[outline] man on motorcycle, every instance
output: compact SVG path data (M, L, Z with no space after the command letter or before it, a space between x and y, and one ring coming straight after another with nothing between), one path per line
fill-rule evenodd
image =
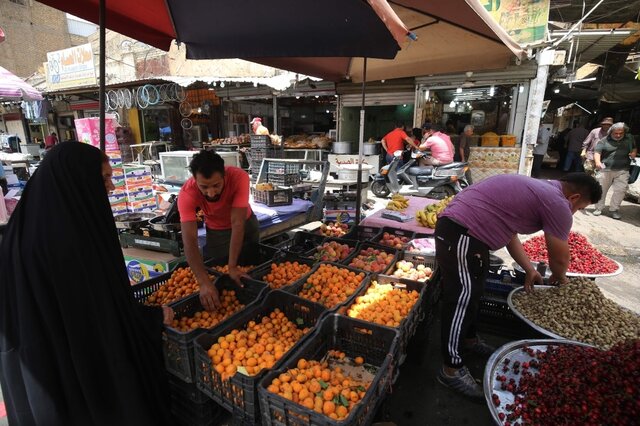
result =
M431 157L423 157L421 160L421 165L426 166L430 165L437 166L445 165L453 162L454 156L454 147L449 136L441 132L439 128L434 128L431 123L425 123L423 127L424 132L423 141L419 148L420 151L424 151L428 149L431 151Z
M404 129L404 124L400 122L395 124L395 129L390 132L382 138L381 143L386 153L385 159L388 165L393 160L394 152L399 151L404 151L405 146L405 142L411 146L417 148L417 145L412 138L408 136Z

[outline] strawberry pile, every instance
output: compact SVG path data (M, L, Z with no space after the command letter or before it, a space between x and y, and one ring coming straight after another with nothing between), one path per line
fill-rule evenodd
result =
M608 352L589 347L569 346L550 346L546 352L525 347L521 350L534 359L526 362L504 360L502 371L519 375L519 380L512 378L507 381L507 377L498 372L496 378L501 384L501 388L514 394L515 400L513 404L505 404L506 412L500 412L499 417L504 426L521 425L616 425L626 425L637 424L640 414L640 340L632 340L615 345ZM500 406L500 400L498 395L492 394L493 405Z
M584 236L576 232L571 232L568 240L571 258L568 272L594 275L612 273L618 269L618 265L612 260L607 257L590 244ZM548 262L548 253L544 236L540 235L532 238L523 243L524 250L531 260L537 262L541 261Z

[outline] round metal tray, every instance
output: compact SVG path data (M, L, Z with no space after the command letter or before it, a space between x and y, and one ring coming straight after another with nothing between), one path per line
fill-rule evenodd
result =
M148 220L150 227L155 230L169 232L176 231L180 231L181 227L181 223L164 223L165 216L156 216Z
M507 298L507 303L512 312L523 321L536 330L541 333L554 339L567 339L567 338L556 334L538 325L529 319L518 310L514 305L513 300L513 296L517 293L524 291L524 287L522 286L514 289L510 292ZM534 291L541 291L552 288L555 288L555 286L542 285L537 285L534 287Z
M616 261L612 259L610 259L618 265L618 269L615 271L611 273L601 274L586 274L567 272L566 275L568 277L575 277L592 278L596 278L613 277L618 275L622 273L623 271L623 265Z
M506 373L502 372L503 360L508 357L512 364L513 361L528 362L533 358L520 349L527 346L535 350L546 351L550 345L557 346L573 346L594 347L586 344L569 340L535 339L537 340L522 340L508 343L496 350L491 356L487 362L485 369L483 380L483 384L485 399L492 417L496 425L503 425L498 416L501 412L507 415L506 405L514 403L515 396L510 391L504 391L500 389L500 382L496 380L496 374L505 375L508 379L513 378L518 381L520 375L515 375L511 369ZM500 399L500 406L495 406L492 400L492 394L497 394Z
M147 225L149 220L155 217L155 215L151 213L126 213L114 216L116 228L121 229L137 229Z

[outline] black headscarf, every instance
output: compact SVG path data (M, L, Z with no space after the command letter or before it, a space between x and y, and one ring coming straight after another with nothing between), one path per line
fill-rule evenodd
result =
M29 181L7 227L0 251L0 377L10 423L21 425L159 425L170 423L161 343L162 309L141 306L133 299L115 226L101 174L102 160L100 150L79 142L64 142L52 148Z

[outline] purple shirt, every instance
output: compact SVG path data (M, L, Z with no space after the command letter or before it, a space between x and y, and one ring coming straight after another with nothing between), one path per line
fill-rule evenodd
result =
M526 176L509 174L492 177L468 187L457 195L441 215L449 218L468 229L470 235L483 242L492 250L497 250L507 245L515 234L530 234L541 230L562 240L567 241L572 226L573 216L570 203L563 194L561 183L557 181L538 180Z

